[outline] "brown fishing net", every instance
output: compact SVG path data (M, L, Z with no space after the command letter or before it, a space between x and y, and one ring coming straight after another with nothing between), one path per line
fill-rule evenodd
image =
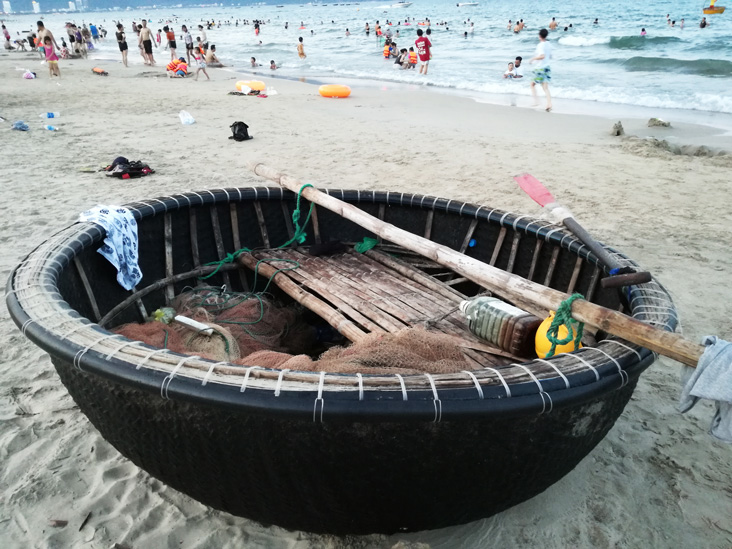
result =
M319 359L314 361L305 355L295 356L280 352L262 351L241 358L235 363L243 365L307 371L322 371L338 373L394 374L445 373L452 373L470 369L461 352L450 337L426 331L420 328L406 328L397 332L389 334L371 334L362 341L346 347L335 347L322 354Z
M261 294L242 294L227 292L217 288L199 288L182 293L175 299L173 305L176 314L192 318L214 329L213 335L205 336L175 322L168 325L156 321L143 324L128 324L115 330L131 339L137 339L154 346L165 347L177 352L241 365L292 370L382 374L454 373L471 368L451 337L417 328L407 328L391 334L370 334L361 342L329 349L315 361L310 357L318 353L316 329L304 322L299 304L283 307Z

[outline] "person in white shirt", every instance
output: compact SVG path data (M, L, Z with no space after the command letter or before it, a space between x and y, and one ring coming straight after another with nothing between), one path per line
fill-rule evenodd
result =
M521 65L522 61L522 57L518 55L515 59L514 66L514 71L515 73L514 78L521 78L524 76L523 72L523 68Z
M516 74L515 72L514 63L510 62L508 64L508 70L504 72L503 77L504 78L508 78L512 79L515 78Z
M531 84L531 89L535 107L539 105L536 89L536 84L540 84L545 94L547 102L545 111L550 112L552 109L552 102L549 90L549 82L551 78L550 66L550 62L552 58L552 49L550 44L546 39L549 33L547 29L541 29L539 32L539 43L536 48L534 57L529 62L532 64L536 63L536 67L533 70L533 76Z

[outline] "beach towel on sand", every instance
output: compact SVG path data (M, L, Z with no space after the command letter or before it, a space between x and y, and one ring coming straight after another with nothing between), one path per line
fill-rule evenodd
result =
M714 437L723 442L732 443L732 343L720 339L715 336L706 336L702 343L706 348L696 368L684 367L682 374L682 382L683 388L679 405L679 411L684 413L691 409L701 398L715 401L716 409L709 432Z
M94 222L106 230L106 237L98 252L110 262L118 271L117 280L120 285L127 290L131 290L139 283L142 278L138 262L138 234L136 220L130 211L120 206L113 206L97 205L97 206L80 214L79 221Z

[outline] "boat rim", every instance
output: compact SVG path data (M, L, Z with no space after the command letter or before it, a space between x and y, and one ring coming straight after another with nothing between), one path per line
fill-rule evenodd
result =
M288 371L254 366L236 366L153 348L109 331L79 314L61 295L56 284L59 275L81 251L104 240L104 230L94 223L78 222L60 231L35 248L12 272L8 280L6 302L12 318L26 336L56 359L71 363L76 369L159 394L162 399L177 399L250 409L258 412L311 417L315 421L333 417L378 421L389 418L439 421L450 418L470 416L542 414L564 405L574 404L628 384L656 359L654 352L612 337L594 346L546 360L538 359L512 365L526 372L525 379L508 382L504 373L492 368L451 374L378 375ZM399 192L322 189L327 193L353 202L381 203L436 210L485 220L545 239L598 266L598 260L579 240L559 226L535 218L450 199ZM138 220L193 206L252 200L295 200L295 194L277 187L220 188L161 197L125 205ZM655 281L628 289L633 316L672 331L676 325L676 313L667 291ZM667 305L663 311L647 311L649 294ZM573 374L563 373L561 365L571 359L579 366ZM534 376L530 363L550 371L548 375ZM626 264L637 265L620 254Z

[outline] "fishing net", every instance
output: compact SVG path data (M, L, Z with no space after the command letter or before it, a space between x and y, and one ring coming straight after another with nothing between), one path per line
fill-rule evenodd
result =
M434 374L459 372L471 368L451 337L428 332L420 328L406 328L397 332L388 334L371 334L359 342L346 347L335 347L322 354L319 359L314 361L305 355L294 356L286 353L269 351L260 351L241 358L236 363L242 365L306 371L323 371L337 373L398 374L409 374L430 373Z
M132 339L138 339L154 346L165 347L177 352L247 366L306 371L323 371L337 373L408 374L429 373L433 374L458 372L471 368L451 337L414 327L387 334L370 334L358 343L330 348L316 360L311 359L324 348L317 340L316 329L305 322L300 305L281 306L264 294L226 292L222 288L198 287L184 292L173 301L174 313L164 319L169 322L175 314L192 318L212 328L214 335L208 336L174 322L169 325L158 322L122 326L116 331Z
M177 331L172 327L159 322L150 322L145 324L131 323L120 326L112 331L130 339L143 342L151 346L165 349L184 354L188 352L181 337Z

